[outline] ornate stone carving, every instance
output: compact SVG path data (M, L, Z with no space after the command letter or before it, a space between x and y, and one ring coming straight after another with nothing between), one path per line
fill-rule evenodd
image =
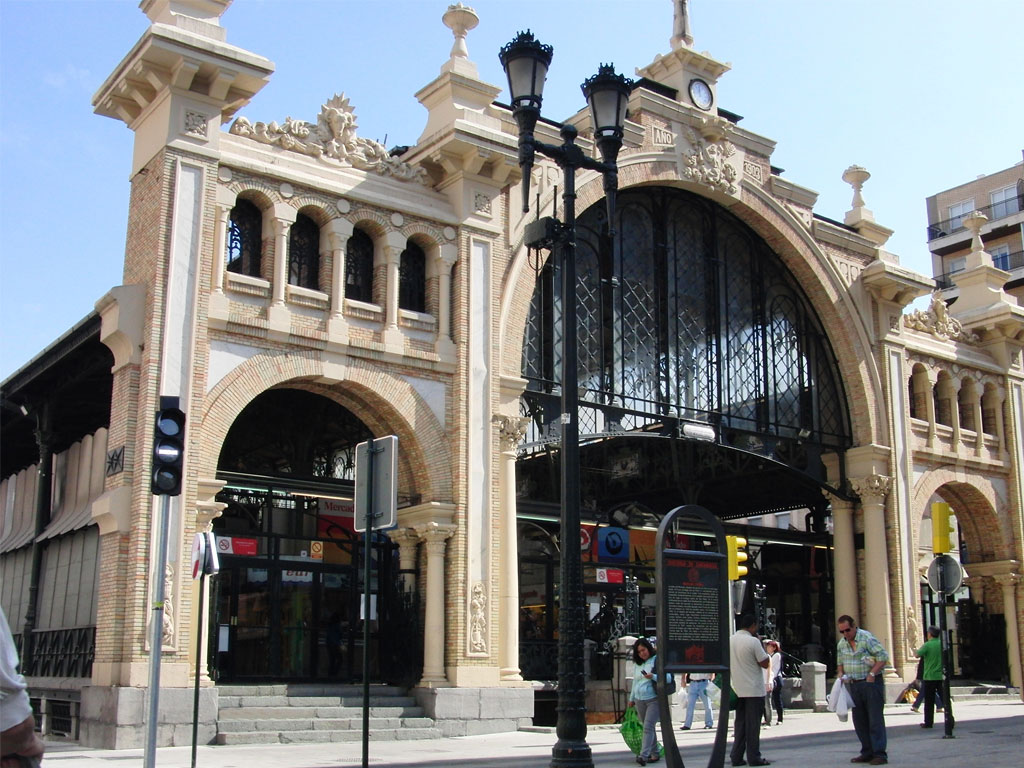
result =
M759 183L763 183L764 178L762 166L758 163L750 160L744 160L743 167L744 173Z
M488 601L483 582L475 582L471 590L470 613L470 650L474 653L487 653L487 605Z
M175 631L173 607L174 602L173 591L173 581L174 571L171 565L167 564L165 567L164 582L164 602L163 609L162 642L163 647L173 647L174 635Z
M526 434L531 419L524 417L511 417L502 415L494 416L494 421L499 431L499 438L500 446L502 451L508 451L515 450Z
M258 122L254 124L244 117L237 118L230 128L230 133L314 157L324 161L373 172L400 180L429 184L429 179L425 170L411 165L391 156L381 143L356 136L356 116L346 96L338 93L323 105L316 124L287 117L283 124Z
M729 194L735 194L737 190L735 183L737 176L736 169L727 162L735 153L735 147L731 142L723 138L706 139L691 128L688 133L690 143L693 148L691 152L684 156L683 176L687 179Z
M979 341L978 335L970 331L965 330L960 322L948 314L947 304L941 298L939 294L935 293L927 310L916 310L903 316L903 320L905 327L931 334L939 339L960 341L973 344Z
M207 135L207 123L208 119L206 115L192 111L186 111L184 117L184 122L183 129L186 134L198 138L206 139Z
M889 492L892 482L892 478L875 474L862 478L851 478L849 482L852 492L860 497L863 503L882 503Z

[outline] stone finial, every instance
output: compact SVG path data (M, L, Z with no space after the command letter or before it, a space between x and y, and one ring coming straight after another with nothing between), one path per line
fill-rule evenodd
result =
M851 206L854 210L865 208L865 202L861 193L863 185L872 175L862 166L852 165L843 172L842 179L853 187L854 194Z
M687 0L673 0L674 9L673 30L673 34L670 39L670 43L673 50L683 47L692 47L693 41L690 25Z
M468 49L466 43L467 32L475 28L480 20L474 9L458 2L449 6L442 18L443 23L452 30L455 40L450 53L450 59L442 68L442 72L453 71L477 77L477 67L468 59Z
M991 255L984 250L984 245L980 233L983 226L988 221L988 217L980 211L976 210L970 213L962 220L965 227L970 231L972 236L971 245L971 251L966 260L966 269L981 265L994 266Z
M142 0L140 8L154 24L159 23L182 28L191 32L224 41L226 33L220 26L220 18L234 0Z

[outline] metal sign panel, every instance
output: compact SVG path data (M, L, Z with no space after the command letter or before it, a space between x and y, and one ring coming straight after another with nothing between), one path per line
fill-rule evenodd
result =
M934 558L928 568L927 577L929 585L934 592L941 592L948 594L955 592L962 586L963 579L962 568L959 562L949 554L940 554Z
M397 523L397 477L398 437L391 435L358 444L356 448L356 467L354 531L365 532L368 526L371 530L381 530L395 527Z

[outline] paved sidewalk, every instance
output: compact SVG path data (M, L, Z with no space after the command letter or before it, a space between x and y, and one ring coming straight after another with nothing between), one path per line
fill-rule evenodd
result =
M886 710L890 764L904 768L1017 768L1024 766L1024 703L970 703L956 704L956 739L944 740L941 718L933 731L919 728L922 715L911 713L906 705L889 705ZM419 741L370 742L369 765L379 768L414 765L436 768L477 768L505 766L540 768L549 765L551 746L556 739L553 729L535 729L513 733ZM778 767L845 768L860 749L850 721L842 724L834 714L788 709L782 725L762 729L762 753ZM197 751L197 768L321 768L329 766L361 766L363 749L359 741L351 743L232 746L200 746ZM135 766L143 764L143 750L94 750L66 744L50 743L44 765L53 768L99 768L100 764ZM600 726L590 728L587 738L593 752L595 767L635 766L634 759L614 727ZM715 732L703 730L680 731L677 724L675 733L686 768L702 768L707 765ZM157 768L189 768L192 759L190 746L157 749ZM664 761L653 764L660 768Z

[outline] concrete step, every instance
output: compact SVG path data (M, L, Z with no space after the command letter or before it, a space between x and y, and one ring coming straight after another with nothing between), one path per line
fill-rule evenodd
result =
M298 743L359 742L362 738L361 728L353 730L334 730L330 729L310 730L289 730L234 732L219 732L215 741L219 745ZM432 727L404 727L388 729L370 729L369 734L370 741L394 741L440 739L442 735L439 729Z
M263 731L341 730L362 730L362 717L357 718L321 718L221 720L218 726L219 733L241 733ZM381 730L431 728L435 725L431 718L390 718L370 717L368 726L372 731Z
M225 695L221 693L218 697L218 705L221 710L243 708L276 707L347 707L362 708L363 702L362 697L312 696L264 695ZM369 701L370 707L416 707L416 702L413 697L394 695L396 696L370 696Z
M263 707L258 706L221 709L219 715L220 720L257 719L335 718L342 719L362 717L362 707L301 707L297 706ZM370 706L370 718L416 718L425 716L423 710L420 706Z
M292 684L269 683L265 684L223 684L216 686L220 696L236 696L269 695L362 697L364 687L360 684L326 684L304 683ZM370 694L384 696L405 695L405 688L380 684L370 685Z

